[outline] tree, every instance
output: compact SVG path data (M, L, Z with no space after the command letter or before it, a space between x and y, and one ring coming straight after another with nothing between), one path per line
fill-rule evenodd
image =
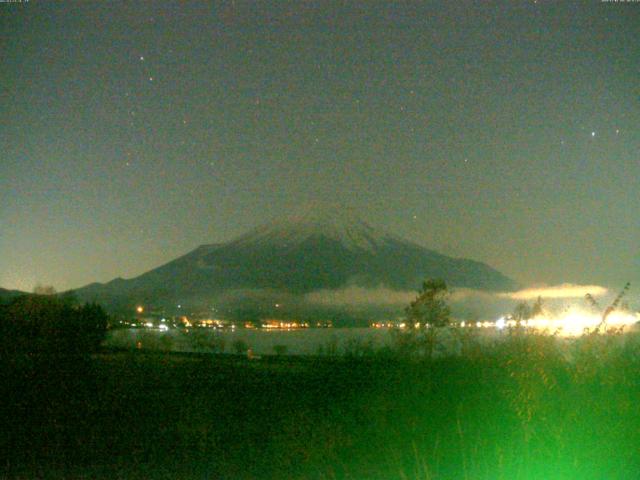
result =
M447 301L449 294L447 286L444 280L438 279L429 279L423 282L422 288L417 297L405 310L407 317L407 322L409 326L415 328L418 324L433 327L443 327L449 325L451 320L451 313Z
M523 322L541 315L544 311L543 304L543 300L541 296L537 296L539 297L530 305L525 301L518 303L511 314L511 318L517 322Z
M406 332L400 331L395 332L395 347L399 355L409 358L422 358L431 359L436 346L437 334L439 327L447 327L451 321L451 313L447 301L449 293L446 283L439 279L429 279L424 282L418 295L405 310L406 316L406 322L409 328ZM418 328L419 325L426 328Z
M55 288L53 286L47 285L43 285L39 283L37 284L36 284L33 290L33 293L39 295L54 295L57 293Z
M534 318L540 315L544 312L543 301L542 297L538 295L538 297L531 307L531 318Z
M76 342L76 348L86 351L92 352L97 350L105 338L109 320L109 317L102 307L95 303L87 303L75 310L77 334L75 338Z
M6 353L15 352L78 353L88 353L97 350L106 335L108 316L98 304L88 304L78 307L53 295L25 295L14 299L3 307L0 313L0 349Z
M532 309L526 301L521 301L523 302L518 303L514 309L511 315L514 320L518 322L529 320L532 316Z

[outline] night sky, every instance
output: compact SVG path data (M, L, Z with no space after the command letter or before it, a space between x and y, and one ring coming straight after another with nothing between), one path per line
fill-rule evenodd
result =
M166 2L32 2L0 3L0 148L0 287L31 290L37 282L65 289L120 276L133 277L206 243L224 242L259 224L287 214L300 205L347 204L368 222L446 254L485 261L523 284L600 283L616 286L640 279L640 3L512 1L498 2L331 2L327 1L178 3Z

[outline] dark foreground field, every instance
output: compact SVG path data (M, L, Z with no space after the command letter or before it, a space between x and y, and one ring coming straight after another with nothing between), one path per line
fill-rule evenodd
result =
M521 336L487 352L469 348L463 357L418 362L387 355L368 354L358 358L301 358L275 357L249 361L244 357L126 352L103 353L92 356L17 356L3 359L1 373L0 478L10 478L325 479L640 479L640 349L634 336L627 340L587 337L561 351L550 337Z

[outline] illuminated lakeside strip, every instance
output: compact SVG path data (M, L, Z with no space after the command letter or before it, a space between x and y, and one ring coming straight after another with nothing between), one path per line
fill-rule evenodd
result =
M602 314L587 312L577 309L572 309L558 316L541 316L519 322L515 320L502 317L494 322L475 322L476 327L485 328L492 327L498 329L511 328L519 326L533 329L541 332L556 333L561 336L566 337L570 337L579 336L585 333L594 331L602 322ZM611 328L626 328L631 327L640 321L640 315L636 313L624 312L617 311L612 313L607 316L606 321L603 325L604 330Z

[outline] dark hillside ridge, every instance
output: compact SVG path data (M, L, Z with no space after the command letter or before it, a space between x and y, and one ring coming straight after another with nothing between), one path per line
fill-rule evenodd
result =
M0 303L8 301L12 299L20 296L27 295L27 294L28 293L17 290L11 290L0 288Z

